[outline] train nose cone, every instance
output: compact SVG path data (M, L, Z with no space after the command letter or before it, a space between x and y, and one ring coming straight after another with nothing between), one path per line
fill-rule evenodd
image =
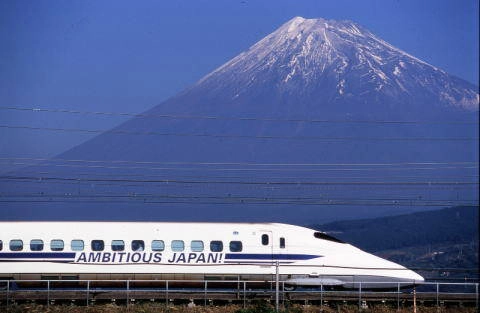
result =
M423 277L417 273L413 271L409 271L409 279L413 280L415 284L419 283L423 283L425 281L424 277Z

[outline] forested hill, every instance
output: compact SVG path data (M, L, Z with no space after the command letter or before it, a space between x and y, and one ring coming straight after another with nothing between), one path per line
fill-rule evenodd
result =
M415 270L428 280L473 281L478 281L479 236L478 232L479 222L479 206L462 206L433 211L429 211L381 218L334 222L322 225L315 225L311 227L328 233L362 249Z
M427 211L409 214L371 219L367 219L347 221L341 221L320 225L311 225L310 227L326 232L336 237L370 252L404 248L405 247L427 245L444 244L448 243L455 244L473 242L478 242L479 212L479 206L461 206L432 211Z

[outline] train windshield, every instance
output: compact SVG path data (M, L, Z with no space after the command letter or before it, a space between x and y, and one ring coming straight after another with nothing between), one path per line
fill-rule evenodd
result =
M339 243L345 243L345 242L332 236L325 234L327 233L319 232L315 232L314 235L315 238L326 240Z

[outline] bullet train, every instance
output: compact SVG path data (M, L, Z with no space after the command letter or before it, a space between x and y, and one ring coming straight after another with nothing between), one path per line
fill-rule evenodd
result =
M273 280L278 270L280 279L288 286L334 286L346 288L361 288L391 288L415 285L424 281L423 277L400 265L370 254L325 233L298 226L276 223L180 223L158 222L0 222L0 279L18 280L35 279L123 280L127 279L150 280L226 280L234 278L240 280Z

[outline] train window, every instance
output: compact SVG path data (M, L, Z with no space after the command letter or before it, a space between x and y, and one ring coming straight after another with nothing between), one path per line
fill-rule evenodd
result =
M242 242L240 241L230 241L229 247L231 252L241 252L243 248L242 246Z
M203 241L195 240L193 241L191 241L191 250L194 252L202 252L204 249L204 245Z
M213 252L222 252L223 250L223 242L221 241L211 241L210 244L210 251Z
M281 249L285 248L285 238L284 237L280 237L280 248L283 248Z
M122 240L112 240L111 245L111 250L114 251L124 251L125 247L124 241Z
M0 252L3 248L3 243L1 239L0 242Z
M71 241L71 247L72 251L83 251L84 247L84 242L85 241L76 239Z
M269 236L267 234L263 234L261 237L262 246L263 245L268 245L269 243Z
M131 243L131 247L132 251L144 251L145 249L145 244L143 240L133 240Z
M102 240L92 240L91 243L91 247L92 251L103 251L104 249L104 241Z
M184 241L180 240L173 240L171 243L171 247L172 251L177 252L184 251Z
M23 249L23 241L21 240L15 239L10 241L10 250L13 251L22 251Z
M336 238L326 234L327 233L319 232L315 232L314 235L315 238L326 240L339 243L345 243L345 242Z
M50 245L51 250L54 251L63 251L64 249L64 241L59 239L53 239L55 240L51 240Z
M152 251L164 251L165 247L164 242L163 240L153 240L151 246Z
M34 239L30 241L30 250L33 251L42 251L44 248L44 244L43 240L38 239Z

